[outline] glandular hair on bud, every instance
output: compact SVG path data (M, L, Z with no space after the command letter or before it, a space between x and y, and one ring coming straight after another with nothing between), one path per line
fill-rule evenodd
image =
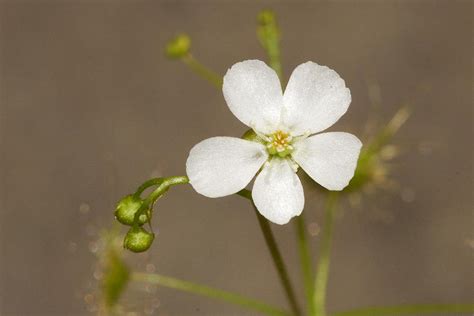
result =
M142 227L134 226L128 231L124 239L124 248L136 253L143 252L149 249L154 239L154 234L147 231Z
M166 55L167 57L173 59L179 59L185 56L189 53L191 45L191 41L190 37L186 34L178 34L174 39L170 40L166 46L166 51L165 49Z
M133 195L128 195L119 201L116 209L115 214L116 219L121 223L125 225L129 225L130 226L134 224L134 220L136 212L138 211L142 204L143 200ZM147 214L142 214L139 218L138 225L142 225L147 222Z

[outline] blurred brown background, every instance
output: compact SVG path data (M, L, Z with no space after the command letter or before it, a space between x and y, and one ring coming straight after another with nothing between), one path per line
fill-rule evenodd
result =
M378 115L383 122L389 119L402 103L413 105L414 114L393 141L404 149L391 178L400 184L394 192L377 191L375 195L362 197L362 207L352 208L347 202L337 224L329 288L330 311L383 304L469 302L474 296L472 271L474 242L472 208L472 1L285 1L256 3L251 1L43 1L2 0L0 8L1 212L0 315L88 315L84 298L94 287L95 243L99 231L112 225L114 202L153 175L184 175L184 165L189 149L200 140L215 135L240 136L246 128L227 109L222 94L179 62L168 61L162 52L166 42L178 32L188 32L193 40L193 55L222 75L237 60L266 58L255 37L256 14L263 8L275 9L282 31L282 56L287 79L293 68L308 59L332 67L344 78L354 99L348 112L332 129L361 135L371 108L368 87L380 87L382 105ZM162 273L246 294L280 305L286 304L276 274L253 213L246 201L234 196L215 200L197 195L188 185L172 189L160 203L153 223L160 231L149 255L127 256L136 270ZM127 310L157 315L249 315L253 314L230 305L166 289L147 289L133 284L122 301ZM301 285L292 224L273 227L296 284ZM306 186L308 223L321 223L322 197ZM312 247L317 250L319 236L313 236Z

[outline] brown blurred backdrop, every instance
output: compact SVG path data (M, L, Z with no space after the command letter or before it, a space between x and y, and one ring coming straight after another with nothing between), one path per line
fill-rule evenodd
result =
M163 53L164 44L178 32L188 32L193 39L193 55L222 75L236 61L265 57L255 37L256 14L265 7L276 10L282 31L282 54L286 79L294 67L308 59L332 67L343 77L352 92L353 100L348 112L332 129L361 135L371 108L368 87L379 87L382 103L378 116L387 121L402 103L412 105L415 113L393 141L402 146L403 154L398 160L392 177L400 186L392 192L377 191L375 195L363 197L361 208L352 208L347 202L337 223L329 288L330 311L382 304L469 302L474 296L472 271L474 242L472 208L472 1L280 1L276 2L232 1L42 1L2 0L0 7L0 81L1 191L0 315L88 315L84 297L94 286L94 240L101 229L112 225L114 202L153 175L184 175L184 165L189 149L200 140L215 135L240 136L246 128L227 109L222 94L180 63L166 60ZM214 200L197 195L188 185L172 189L160 203L153 223L160 231L149 255L129 256L128 261L139 271L150 270L242 293L284 306L285 301L254 215L247 202L235 196ZM148 290L132 285L123 300L126 309L143 315L155 296L160 302L153 315L252 315L237 307L166 289ZM301 285L292 224L273 227L296 284ZM308 223L321 223L322 197L306 187ZM310 238L316 254L319 236Z

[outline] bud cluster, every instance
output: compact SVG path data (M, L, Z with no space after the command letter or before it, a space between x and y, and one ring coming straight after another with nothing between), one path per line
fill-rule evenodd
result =
M134 194L127 195L121 199L117 205L115 212L115 217L120 223L130 227L124 239L123 247L134 252L143 252L149 249L153 241L155 236L151 228L151 221L154 203L165 194L172 185L189 183L189 179L185 176L174 176L176 177L158 178L151 179L140 185ZM144 199L141 198L142 193L151 187L155 187L153 191ZM150 232L143 227L147 223L149 224Z
M142 252L148 250L154 239L154 234L149 232L142 227L145 223L149 222L151 218L151 211L140 197L135 195L127 195L119 201L115 213L115 218L124 225L131 226L124 239L124 248L128 249L134 252Z

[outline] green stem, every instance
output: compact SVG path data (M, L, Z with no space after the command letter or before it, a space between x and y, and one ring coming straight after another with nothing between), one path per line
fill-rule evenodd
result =
M258 211L253 202L250 191L244 189L236 193L241 196L250 200L257 216L258 221L261 229L264 236L265 241L273 259L276 268L282 285L284 289L287 296L288 301L291 307L292 311L294 315L301 315L300 309L298 305L290 279L285 265L281 254L278 248L276 241L274 237L269 223Z
M404 124L411 114L411 110L406 106L399 109L392 118L376 135L374 139L370 142L365 151L370 154L374 153L380 150L397 132L403 124Z
M132 280L154 284L182 291L217 299L241 306L267 315L278 316L287 316L289 314L283 310L250 298L222 290L213 288L166 276L157 274L133 273L132 276Z
M334 213L337 200L337 192L330 192L328 196L325 208L325 216L319 256L319 261L316 268L316 271L314 287L313 303L315 307L315 313L312 315L319 316L326 316L325 304L326 298L326 292L329 272L329 268L331 252L332 237L333 229Z
M189 178L186 176L175 176L171 177L154 179L148 181L141 185L135 194L144 188L146 189L147 187L158 184L158 186L143 202L141 206L135 214L134 217L134 226L138 227L139 219L141 215L150 210L150 206L153 206L156 200L162 196L171 186L179 184L184 184L189 183ZM150 218L150 216L147 217Z
M158 198L164 194L171 186L179 184L185 184L189 182L189 181L188 177L184 176L173 176L175 177L162 178L161 184L146 198L144 202L142 207L144 207L148 208L148 206L152 204ZM135 216L137 216L139 212L136 213Z
M410 315L416 315L432 313L443 313L447 314L456 313L474 313L474 304L433 304L435 305L428 304L424 305L420 304L421 305L406 305L382 307L373 307L351 310L352 311L337 312L330 315L333 316L371 316L375 315L379 316Z
M136 197L140 197L143 192L150 187L153 186L161 184L163 182L163 178L155 178L148 180L141 185L140 186L136 191L134 194Z
M199 62L189 53L187 54L180 59L187 65L197 74L208 81L220 90L222 87L223 81L222 77L217 74Z
M280 60L280 52L278 46L278 44L273 41L269 41L266 46L267 48L267 52L269 59L269 63L272 69L274 69L281 81L283 79L282 76L282 66Z
M313 291L312 280L313 278L311 270L311 258L308 243L306 229L305 219L303 214L302 214L295 219L296 227L298 238L298 244L300 260L303 281L304 283L306 300L307 304L308 315L314 315L315 310L314 306L313 297Z
M274 12L269 10L264 10L259 13L258 18L259 24L257 28L257 35L261 45L265 50L268 57L268 61L271 68L277 73L278 77L282 80L282 68L280 56L280 48L279 44L280 40L280 33L276 18Z

